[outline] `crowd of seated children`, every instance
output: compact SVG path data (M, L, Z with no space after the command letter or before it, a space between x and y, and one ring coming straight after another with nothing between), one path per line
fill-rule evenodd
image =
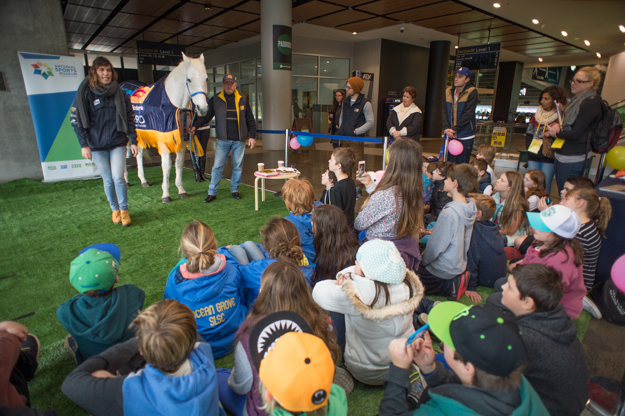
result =
M282 194L286 207L290 212L285 218L293 223L296 227L300 236L300 243L305 256L312 261L315 257L315 250L313 242L312 221L312 214L314 206L314 191L312 186L308 180L293 179L285 182L281 189Z
M234 365L232 370L218 369L220 400L226 410L235 415L266 415L265 411L261 409L263 404L258 389L259 384L258 373L253 371L249 346L250 334L253 327L264 317L282 311L290 311L298 314L304 319L314 335L321 339L330 351L334 361L338 362L340 355L335 335L329 328L325 313L314 301L309 288L300 270L291 263L279 261L271 264L265 271L262 277L260 294L250 313L237 332L237 342L234 355Z
M491 195L493 189L491 175L487 172L488 165L485 159L475 158L473 162L473 167L474 165L478 172L478 192L485 195Z
M206 342L210 343L214 356L219 358L232 353L234 346L235 334L247 314L247 307L254 299L253 294L247 298L241 295L247 287L256 288L254 282L248 285L242 276L237 264L218 252L218 246L213 231L203 222L195 221L185 227L181 237L180 250L184 256L172 270L168 276L164 294L164 299L174 299L186 305L194 312L197 322L198 331Z
M354 225L356 194L356 185L354 181L351 177L352 170L356 162L354 152L350 147L339 147L334 150L329 161L329 169L336 177L336 181L330 190L330 202L344 211L350 230Z
M438 164L432 175L432 192L429 207L429 213L424 216L424 223L428 224L436 221L439 214L446 204L452 200L452 199L444 189L446 179L448 170L453 164L449 162L438 162Z
M541 170L528 170L524 176L524 183L525 197L527 198L529 207L529 212L540 212L538 205L541 198L548 197L549 195L547 191L545 182L546 176Z
M560 303L564 293L561 275L552 268L536 263L516 266L511 272L502 288L503 292L490 295L486 303L509 309L516 316L521 335L528 352L528 361L524 375L537 392L550 415L577 416L582 413L589 396L588 382L589 376L585 361L585 354L577 334L577 329Z
M325 187L322 193L320 200L321 204L331 204L330 193L331 188L335 185L337 181L337 177L333 172L328 169L322 174L322 178L321 183Z
M439 295L458 300L466 291L469 281L469 276L466 272L467 264L467 256L476 215L476 206L467 196L477 186L477 171L471 164L461 164L448 167L443 190L451 195L452 201L447 204L440 213L424 252L418 272L419 277L425 288L425 294Z
M529 210L529 205L525 195L522 175L513 171L509 171L502 174L495 184L494 191L497 192L493 195L497 208L492 220L500 227L500 233L505 239L506 246L512 246L516 238L527 235L529 231L526 214Z
M119 281L118 273L121 254L119 247L113 244L97 244L84 248L72 262L70 268L70 283L79 293L59 306L56 313L58 320L69 333L65 341L65 348L73 355L76 362L80 364L92 356L97 355L114 345L128 340L134 336L133 331L129 329L129 325L143 307L145 296L144 291L132 284L115 286Z
M494 166L493 164L496 154L496 149L492 146L484 144L479 146L476 153L476 159L482 159L486 160L487 164L487 172L490 176L492 181L493 187L497 179L497 178L492 167Z
M428 213L433 187L433 173L436 169L438 165L438 162L432 162L428 163L423 163L423 178L424 188L423 199L424 211Z

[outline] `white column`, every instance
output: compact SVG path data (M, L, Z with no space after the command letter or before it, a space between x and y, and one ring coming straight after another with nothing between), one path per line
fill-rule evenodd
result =
M291 127L291 70L273 70L273 25L292 26L292 0L261 0L261 35L262 97L263 123L262 130L283 130ZM284 133L279 134L263 134L263 148L269 150L283 150L285 146Z

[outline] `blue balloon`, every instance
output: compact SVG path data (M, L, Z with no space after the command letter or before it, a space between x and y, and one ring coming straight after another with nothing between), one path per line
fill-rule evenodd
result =
M307 136L299 135L298 137L297 135L297 140L300 144L300 145L304 147L308 147L312 145L313 141L313 137L311 136Z

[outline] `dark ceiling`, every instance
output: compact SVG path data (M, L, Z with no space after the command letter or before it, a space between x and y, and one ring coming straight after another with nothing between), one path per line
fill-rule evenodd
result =
M136 53L136 40L184 44L189 54L195 54L260 34L260 0L217 0L211 1L165 0L62 0L69 49L103 52ZM480 43L501 42L504 49L530 56L547 56L588 52L588 50L565 42L520 25L457 0L298 0L292 11L293 24L303 22L350 32L362 32L394 25L408 23L468 39Z

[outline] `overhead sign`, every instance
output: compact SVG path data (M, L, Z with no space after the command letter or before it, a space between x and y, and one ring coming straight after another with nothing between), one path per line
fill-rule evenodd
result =
M374 77L374 73L368 73L357 70L353 71L352 72L352 76L358 77L364 80L369 81L373 81Z
M292 28L289 26L277 25L273 25L273 70L285 70L292 71Z
M464 66L470 70L493 69L497 68L501 44L498 43L484 45L465 47L456 49L455 68L456 70Z
M177 66L182 59L181 53L186 51L185 46L176 44L159 43L155 42L140 41L136 41L138 54L138 64L146 64L170 66Z
M549 68L533 68L532 73L532 79L549 83L559 85L560 81L561 67L553 67Z
M494 127L492 131L492 135L491 144L492 147L505 147L505 143L507 131L508 130L504 127Z
M32 118L45 182L98 176L99 172L93 161L82 158L80 145L70 121L71 108L78 88L84 77L83 57L64 56L18 52L19 59Z

